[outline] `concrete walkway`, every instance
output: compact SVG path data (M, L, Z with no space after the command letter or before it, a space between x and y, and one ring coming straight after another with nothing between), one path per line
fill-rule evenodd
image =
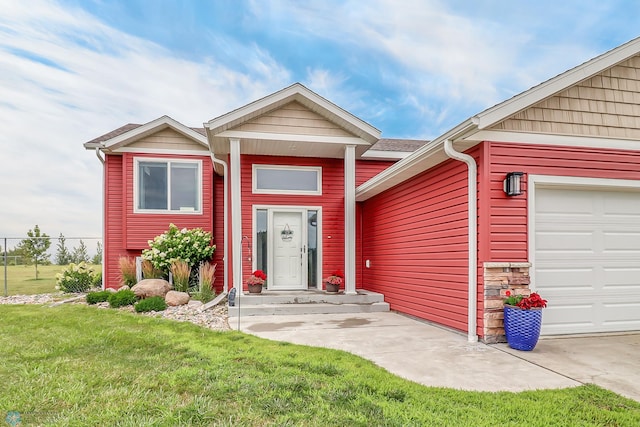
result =
M513 391L573 387L590 381L640 401L640 373L638 367L640 335L626 335L630 338L628 353L622 355L610 346L623 341L619 336L601 345L601 338L587 340L590 345L578 346L581 338L571 341L542 339L533 352L518 352L503 344L493 345L467 342L466 336L391 312L354 314L250 316L240 318L229 318L230 327L267 339L344 350L368 359L395 374L424 385L483 391ZM573 359L582 353L581 347L586 354L578 363ZM617 366L612 368L614 358Z

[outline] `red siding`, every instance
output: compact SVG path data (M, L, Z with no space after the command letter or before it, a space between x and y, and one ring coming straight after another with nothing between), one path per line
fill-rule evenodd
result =
M362 259L370 259L371 267L363 271L363 287L384 294L392 309L461 330L466 330L467 322L468 247L467 240L467 166L458 161L448 161L362 203Z
M217 264L216 271L216 279L214 287L215 287L217 293L222 292L224 285L224 263L223 259L225 242L224 241L224 192L225 178L215 174L213 175L214 201L213 207L214 213L214 227L213 240L216 245L216 249L212 261Z
M640 152L636 151L571 147L561 147L542 145L528 145L488 142L484 142L485 157L491 159L488 169L487 187L483 194L488 218L481 220L481 236L487 236L482 239L485 243L480 247L479 262L521 261L528 262L527 220L527 178L529 174L563 176L640 180ZM506 197L502 188L506 172L520 171L525 173L523 184L524 195L515 197Z
M123 197L122 193L123 187L122 183L123 179L122 156L112 155L105 155L105 173L104 177L105 181L104 190L105 194L104 211L105 230L103 260L104 264L104 273L103 282L106 287L111 287L116 288L120 286L120 275L118 265L118 258L127 253L124 248L123 211Z
M139 251L148 247L148 241L167 230L171 222L179 227L194 228L199 227L211 232L213 220L212 198L213 190L212 184L213 174L210 158L208 156L162 155L137 154L125 153L124 158L126 169L124 186L126 197L126 233L125 244L128 250L134 250ZM202 160L202 214L148 214L134 213L133 177L134 157L178 159L197 159Z
M321 238L323 255L321 263L323 277L333 270L344 267L344 183L343 160L339 159L329 159L243 155L241 159L242 222L242 235L251 236L252 245L254 240L252 224L253 205L318 206L322 206L322 234ZM252 164L311 166L322 166L322 195L290 195L252 194ZM247 278L252 269L252 265L245 253L246 249L243 248L243 278Z
M370 179L374 176L386 169L395 163L395 161L362 160L356 160L356 186L358 186Z

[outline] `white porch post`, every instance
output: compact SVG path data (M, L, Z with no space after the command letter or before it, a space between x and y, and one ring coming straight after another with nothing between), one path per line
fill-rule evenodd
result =
M230 175L231 197L231 210L230 214L231 226L231 242L233 286L237 289L236 292L239 297L242 293L242 223L241 200L240 139L230 139Z
M344 186L345 196L344 200L345 214L344 222L345 230L344 234L345 242L345 264L344 268L345 276L345 294L356 294L356 286L355 282L356 278L355 270L356 260L356 245L355 241L356 235L356 229L355 172L355 145L347 145L345 148L344 163Z

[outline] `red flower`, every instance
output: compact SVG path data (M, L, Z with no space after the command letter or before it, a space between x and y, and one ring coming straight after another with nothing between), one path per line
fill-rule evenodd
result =
M511 293L509 289L508 291L507 289L506 294L507 297L511 296Z
M266 280L267 277L265 273L261 270L255 270L252 275L260 279L265 280Z
M339 270L336 270L330 275L340 277L342 279L344 279L344 272L343 274L342 270L338 269Z

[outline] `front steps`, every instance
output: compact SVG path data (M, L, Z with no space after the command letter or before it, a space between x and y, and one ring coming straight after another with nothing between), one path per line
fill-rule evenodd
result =
M357 295L347 295L343 293L329 294L323 291L312 290L304 291L275 291L263 290L262 294L253 294L245 293L235 300L235 306L228 306L228 317L249 316L321 314L344 313L364 313L389 311L389 304L385 302L382 294L357 289Z

